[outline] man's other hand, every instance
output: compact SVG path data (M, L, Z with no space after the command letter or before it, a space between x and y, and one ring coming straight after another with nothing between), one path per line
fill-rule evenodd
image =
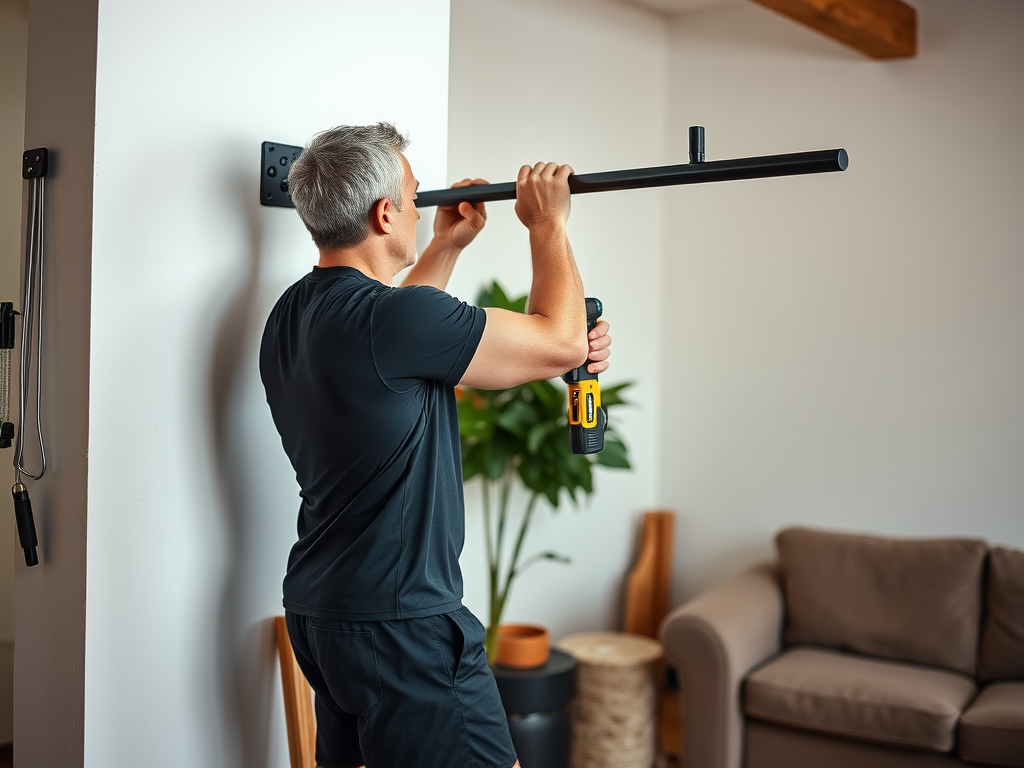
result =
M607 370L609 366L610 348L612 339L609 334L610 326L606 321L600 320L588 334L588 359L592 361L587 367L588 372L598 374Z
M455 206L439 206L436 213L433 226L435 239L439 241L439 245L449 245L455 248L462 249L469 245L480 231L484 228L486 221L486 211L483 203L472 204L468 202L462 202ZM455 188L486 184L486 180L478 179L465 179L452 185Z
M516 186L517 197L515 211L522 223L529 229L549 223L563 227L570 213L570 193L568 185L568 176L574 172L570 166L541 162L532 167L525 165L519 171Z

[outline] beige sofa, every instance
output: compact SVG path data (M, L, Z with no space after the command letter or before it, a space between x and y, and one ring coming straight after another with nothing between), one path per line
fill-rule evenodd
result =
M911 767L920 768L984 765L1024 766L1024 551L990 547L975 539L900 540L791 528L777 535L778 561L753 567L670 613L660 631L668 660L677 670L683 702L683 768Z

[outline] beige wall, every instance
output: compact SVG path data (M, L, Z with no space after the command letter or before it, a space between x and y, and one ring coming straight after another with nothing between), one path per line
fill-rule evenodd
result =
M28 0L3 0L0 4L0 301L13 302L16 308L21 308L20 273L23 222L22 216L22 193L25 183L21 178L20 154L24 147L24 111L27 47ZM13 739L13 655L14 633L14 558L22 553L17 545L11 496L0 491L0 745ZM11 450L6 450L0 456L5 472L3 481L11 476L8 469ZM15 401L12 411L18 407Z
M920 55L910 60L875 62L750 3L678 18L670 24L669 115L670 156L685 157L685 128L697 122L707 126L708 159L841 147L850 151L850 169L843 174L679 188L668 193L668 243L663 275L665 322L676 329L662 355L662 388L674 390L679 408L673 431L662 430L659 500L680 513L676 585L681 596L691 594L759 556L770 554L773 531L792 523L910 535L970 535L1024 547L1024 177L1018 172L1024 161L1024 4L1007 0L920 0Z
M39 540L39 565L28 569L21 559L15 568L15 755L19 766L82 766L84 743L87 481L93 159L97 3L35 0L30 4L25 137L25 147L48 147L51 153L46 188L46 296L42 364L47 372L41 395L49 468L41 482L28 481Z

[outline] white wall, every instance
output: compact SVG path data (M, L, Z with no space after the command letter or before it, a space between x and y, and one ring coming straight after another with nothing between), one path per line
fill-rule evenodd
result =
M705 125L709 160L845 146L852 160L845 174L575 197L571 234L589 292L604 293L616 341L609 381L637 378L639 409L620 412L638 471L626 475L604 472L590 509L560 512L536 527L533 546L565 550L577 559L567 570L545 564L521 580L508 618L543 621L559 633L617 624L622 576L628 567L638 512L657 505L678 511L675 598L680 601L770 552L777 529L795 523L906 535L969 535L1024 546L1024 284L1021 159L1024 7L1008 0L920 0L920 56L910 60L876 62L748 2L669 18L612 3L455 0L453 7L449 175L511 179L519 163L548 158L572 162L579 172L687 161L687 126ZM453 288L469 297L493 275L523 293L529 287L524 236L507 204L497 203L472 257L457 270ZM479 501L471 491L466 553L467 603L482 616L485 606L479 525Z
M22 216L22 190L25 183L21 178L21 152L24 148L24 114L27 56L28 0L5 0L0 6L0 301L12 301L17 309L21 307L20 276L22 233L25 226ZM14 633L14 556L22 553L17 544L11 496L0 492L0 744L9 743L13 737L13 655ZM0 458L6 470L13 449L0 452ZM17 400L12 403L12 412L16 412Z
M447 134L448 2L401 0L372 4L323 2L139 3L103 0L96 25L93 5L33 2L29 106L26 142L51 146L61 161L50 182L56 318L48 339L56 394L47 391L47 418L54 427L52 474L35 495L43 563L18 584L18 648L21 658L17 737L19 766L84 765L106 768L124 765L286 766L287 759L270 617L280 613L280 583L295 524L297 491L263 398L255 359L263 320L281 290L309 269L317 254L293 211L258 206L258 147L263 139L302 144L315 131L340 123L392 119L412 134L411 158L424 185L443 185ZM74 485L75 468L85 478L84 440L79 460L70 455L88 424L88 488ZM70 201L67 170L84 173L89 185ZM42 599L48 591L77 604L76 611ZM84 561L88 509L88 574ZM85 234L85 247L68 248Z
M514 180L520 166L541 160L568 163L579 173L658 164L664 146L665 30L660 20L650 13L611 2L515 0L453 0L448 180L479 176L494 182ZM654 504L656 481L657 361L660 341L658 275L661 268L662 209L658 192L574 196L568 231L587 294L602 298L614 339L613 365L601 382L637 381L630 396L638 405L616 409L612 416L630 449L634 471L595 470L596 493L577 510L567 499L554 515L546 504L535 517L525 552L553 549L571 556L571 566L543 562L517 580L504 620L541 622L556 635L620 623L622 580L633 554L634 533L640 513ZM450 287L455 294L472 301L481 287L495 277L513 294L524 295L530 288L530 264L526 231L515 216L511 201L488 204L488 226L461 258ZM467 605L484 620L488 614L479 482L473 482L467 492L467 540L462 559Z
M875 62L752 4L680 17L670 25L669 154L685 157L687 125L706 125L708 160L844 146L850 153L850 169L842 174L679 188L668 193L668 238L663 279L664 323L671 329L661 356L661 386L680 406L673 430L662 429L658 500L680 513L676 581L679 598L692 594L754 559L771 554L771 534L791 523L909 535L971 535L1024 547L1024 177L1024 89L1024 4L1007 0L920 0L920 55L910 60Z

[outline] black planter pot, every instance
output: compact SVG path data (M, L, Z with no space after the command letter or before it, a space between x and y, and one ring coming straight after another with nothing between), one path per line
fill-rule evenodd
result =
M569 768L571 743L571 722L569 707L576 694L576 660L566 653L553 649L546 665L532 669L517 669L496 665L493 670L506 714L513 743L523 768Z

